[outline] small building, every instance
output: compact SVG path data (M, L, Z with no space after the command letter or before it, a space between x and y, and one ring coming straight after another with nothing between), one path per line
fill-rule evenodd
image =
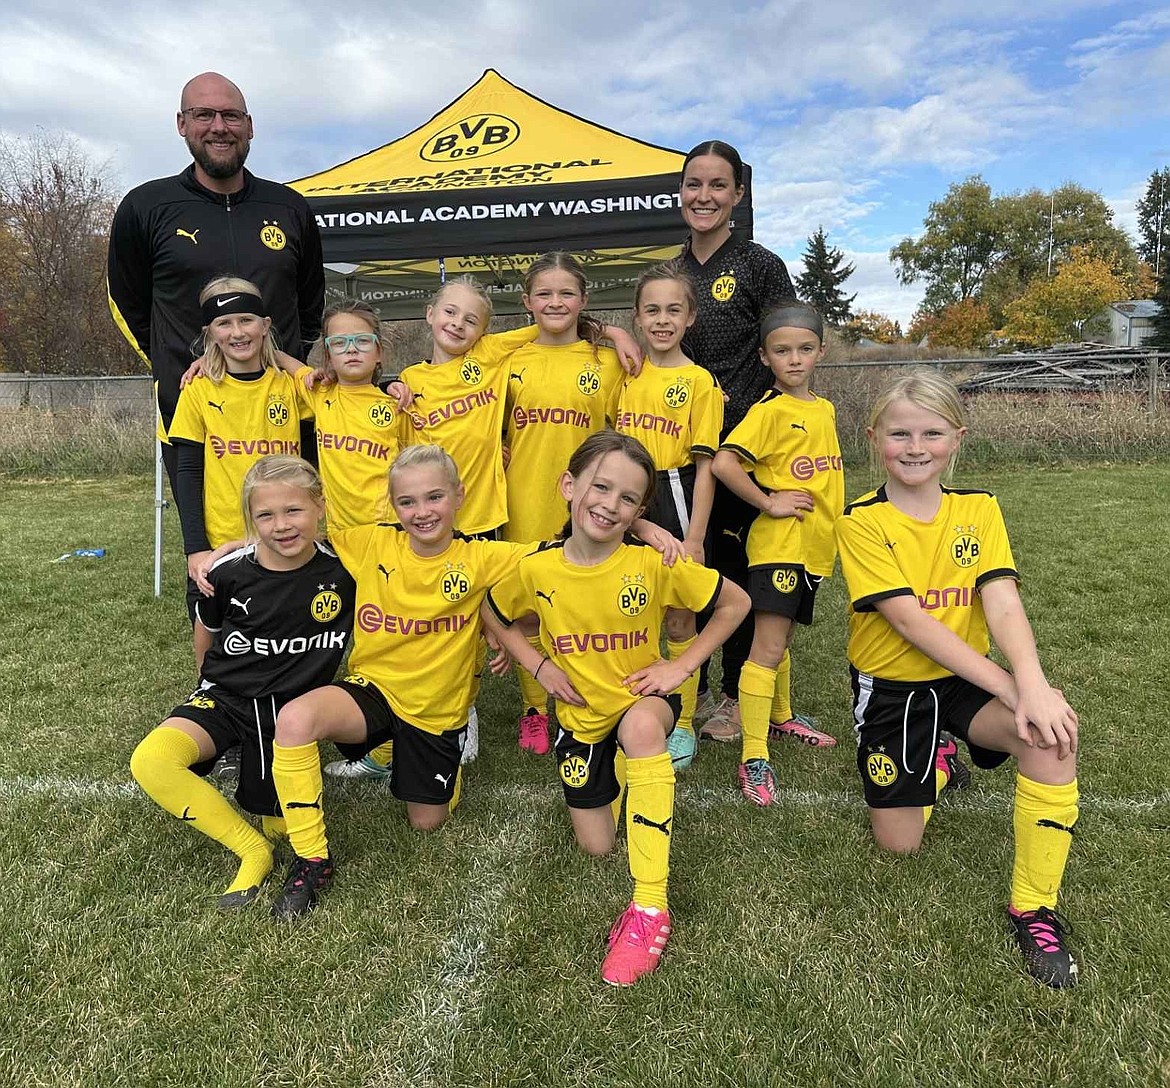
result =
M1094 334L1092 339L1114 347L1134 347L1139 346L1154 335L1153 319L1160 311L1159 304L1153 300L1129 300L1112 303L1090 321Z

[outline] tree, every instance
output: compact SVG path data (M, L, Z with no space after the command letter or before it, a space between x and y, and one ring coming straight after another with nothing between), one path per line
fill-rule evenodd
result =
M1043 346L1080 339L1084 324L1109 303L1128 296L1128 284L1115 273L1107 260L1086 248L1075 250L1050 279L1045 275L1036 276L1021 296L1006 307L1007 322L998 334L1023 346Z
M1146 343L1157 348L1170 349L1170 260L1164 259L1162 263L1162 271L1157 283L1157 288L1153 296L1154 300L1159 304L1160 310L1152 319L1154 331L1152 336Z
M846 297L839 287L853 274L856 267L852 264L844 265L844 254L840 249L828 246L823 228L819 225L815 234L809 237L803 259L806 270L796 278L795 285L800 295L817 309L826 323L835 326L840 326L849 320L856 294Z
M926 282L922 310L936 315L952 304L971 297L985 302L994 322L1002 321L1007 305L1021 294L1038 275L1047 275L1076 250L1089 248L1103 258L1120 277L1134 277L1138 270L1137 255L1128 236L1112 222L1112 210L1098 193L1070 182L1047 193L1037 190L993 196L989 186L976 176L951 186L945 198L930 205L921 237L905 239L889 253L902 283Z
M1160 275L1170 257L1170 166L1156 171L1149 178L1144 195L1136 203L1138 222L1139 250L1143 259L1154 269L1155 278Z
M897 323L885 315L875 311L864 310L855 312L841 330L842 337L847 343L856 344L862 339L868 339L880 343L893 343L901 339L901 331Z
M0 335L0 358L7 369L46 373L94 373L137 372L142 369L109 320L105 280L106 237L115 205L103 170L92 163L74 138L40 132L33 137L0 140Z
M988 270L1000 255L1002 240L1000 223L989 186L977 175L950 186L944 198L929 205L922 235L918 239L906 238L890 250L890 261L896 265L896 274L902 284L924 281L927 287L922 308L935 313L949 304L979 294Z
M971 297L951 304L936 314L932 314L919 310L915 315L909 330L909 339L917 343L926 339L932 347L985 348L994 327L988 307L983 303Z

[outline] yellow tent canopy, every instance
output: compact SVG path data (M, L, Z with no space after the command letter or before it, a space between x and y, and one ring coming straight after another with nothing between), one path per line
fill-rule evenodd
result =
M686 232L679 211L678 190L683 154L629 137L552 106L488 69L472 87L416 130L388 144L329 169L288 183L308 199L321 229L331 291L367 298L387 317L420 317L424 303L444 276L472 272L493 290L500 313L520 310L519 283L534 256L559 248L576 253L588 270L592 307L629 306L634 282L645 266L676 255ZM750 190L737 210L736 229L751 234Z

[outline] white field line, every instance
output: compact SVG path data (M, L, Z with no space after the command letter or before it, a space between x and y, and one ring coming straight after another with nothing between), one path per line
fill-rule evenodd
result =
M51 799L119 799L148 801L134 782L93 779L76 776L17 776L0 779L0 803L40 797ZM780 808L860 810L861 806L860 792L802 790L781 787L777 793ZM550 764L548 787L512 783L481 787L488 798L499 798L531 807L560 806L562 794ZM1080 796L1080 809L1086 812L1123 813L1148 812L1170 805L1170 790L1143 797L1113 797L1089 794ZM730 784L726 789L689 783L684 775L678 783L678 805L685 809L707 810L738 802L738 791ZM1012 799L1008 792L990 791L977 786L960 794L952 794L945 803L959 810L997 813L1010 811ZM478 790L472 774L468 787L471 795Z

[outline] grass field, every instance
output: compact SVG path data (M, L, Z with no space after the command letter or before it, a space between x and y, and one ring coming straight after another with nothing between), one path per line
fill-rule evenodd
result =
M139 476L55 483L0 480L0 868L8 887L0 916L0 1085L469 1086L1093 1085L1170 1084L1170 927L1166 850L1170 840L1170 746L1164 709L1170 686L1166 527L1170 510L1170 465L1097 465L964 474L955 483L989 486L1001 496L1045 666L1083 716L1082 811L1061 905L1075 925L1083 985L1065 994L1042 989L1023 975L1003 920L1010 864L1010 773L977 776L973 789L940 805L918 858L881 857L869 842L850 743L841 579L821 591L815 628L801 633L795 654L796 702L844 741L829 753L774 744L782 803L768 812L747 806L732 789L737 750L706 748L679 785L671 884L675 934L660 971L631 990L610 990L597 977L607 930L630 894L624 852L597 861L574 851L552 759L521 758L513 738L517 699L512 681L491 683L481 702L485 744L454 822L431 837L409 832L401 806L375 784L330 784L326 798L339 878L316 913L295 926L274 924L266 910L274 888L250 911L222 917L214 900L235 869L221 849L158 810L129 779L131 749L192 687L190 644L181 601L179 548L171 525L165 597L151 598L151 481ZM51 564L63 551L105 545L107 559ZM867 485L861 469L850 474L851 495Z

